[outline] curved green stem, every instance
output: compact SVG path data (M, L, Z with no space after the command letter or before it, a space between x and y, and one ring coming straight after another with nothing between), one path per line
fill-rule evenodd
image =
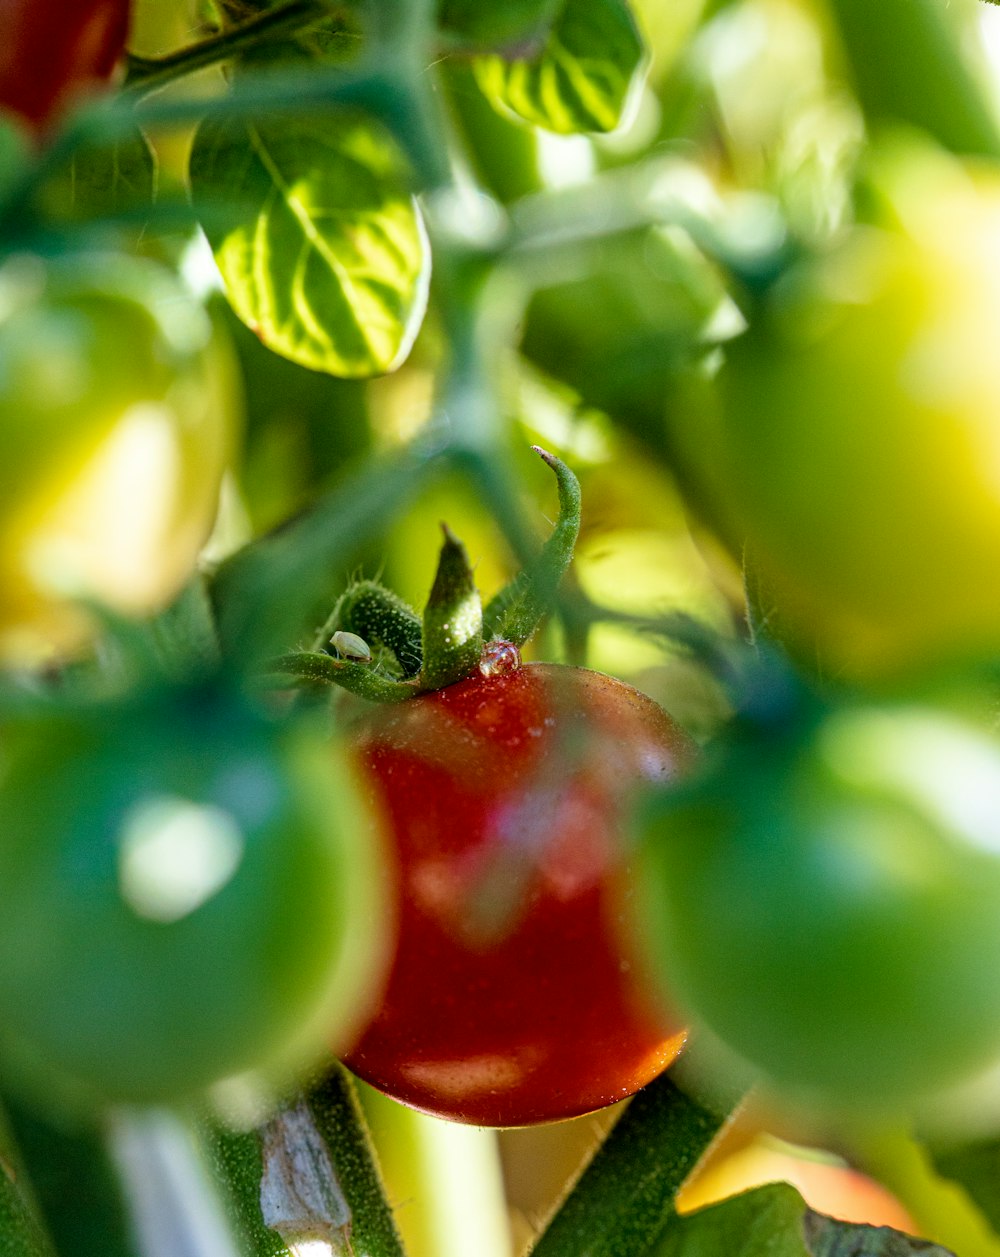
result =
M323 19L333 19L350 14L353 6L328 0L287 0L283 4L266 10L233 28L218 33L163 57L151 58L129 55L123 93L137 99L191 73L225 61L261 43L304 29Z
M562 461L536 446L534 450L553 471L557 479L559 499L559 512L553 532L534 561L491 600L484 612L483 631L486 638L498 638L511 641L520 646L531 636L544 616L553 609L559 584L571 561L580 526L581 498L579 481Z
M510 1257L511 1249L508 1218L496 1131L450 1122L411 1110L362 1083L358 1091L391 1199L406 1203L399 1211L398 1222L410 1257Z

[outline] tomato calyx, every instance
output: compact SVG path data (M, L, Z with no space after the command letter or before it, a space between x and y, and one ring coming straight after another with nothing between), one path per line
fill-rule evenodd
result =
M520 666L520 649L555 604L559 584L572 559L580 524L580 485L564 462L538 447L532 447L556 475L560 508L552 533L533 560L483 607L465 547L446 525L435 578L422 618L390 590L370 579L356 581L342 594L309 651L296 651L271 661L270 668L283 685L290 675L307 684L334 684L372 702L394 703L443 688L477 675L488 677L516 671Z

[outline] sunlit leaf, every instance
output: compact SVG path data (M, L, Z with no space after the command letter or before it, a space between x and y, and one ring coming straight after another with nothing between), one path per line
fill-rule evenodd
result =
M786 1183L774 1183L733 1197L671 1221L660 1240L652 1249L649 1257L717 1257L724 1253L729 1257L917 1257L953 1257L948 1251L933 1243L891 1229L838 1221L810 1210L797 1191Z
M932 1159L937 1172L962 1186L982 1212L992 1227L1000 1234L1000 1138L991 1138L958 1147L932 1151Z
M305 366L343 377L366 377L391 370L405 358L424 314L429 273L429 250L399 151L382 127L361 115L345 111L291 120L203 123L196 136L190 166L192 196L236 313L269 348Z
M482 89L491 100L541 128L564 134L612 131L621 121L634 85L646 62L645 44L626 0L567 0L539 50L511 60L495 55L475 61L475 73Z

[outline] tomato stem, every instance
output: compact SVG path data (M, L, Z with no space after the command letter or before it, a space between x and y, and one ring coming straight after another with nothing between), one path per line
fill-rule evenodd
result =
M636 1095L531 1250L531 1257L576 1257L585 1250L589 1257L624 1257L646 1251L675 1212L675 1195L725 1124L737 1099L729 1096L720 1106L722 1112L707 1108L681 1090L665 1072Z
M415 683L399 681L381 674L370 664L336 659L325 653L301 651L278 657L269 662L269 673L278 677L295 677L302 681L335 684L367 700L377 702L397 702L414 696L418 691Z
M136 97L141 97L191 73L232 58L252 47L301 30L322 20L333 21L350 14L353 6L348 4L334 5L328 0L288 0L285 4L265 10L232 28L215 34L163 57L151 58L130 54L127 60L127 71L124 91Z
M226 1199L227 1209L248 1253L278 1255L295 1253L304 1239L324 1239L336 1252L351 1251L377 1257L404 1257L404 1251L377 1170L368 1132L350 1079L338 1065L307 1092L296 1097L255 1130L236 1132L215 1121L206 1121L201 1131L213 1174Z

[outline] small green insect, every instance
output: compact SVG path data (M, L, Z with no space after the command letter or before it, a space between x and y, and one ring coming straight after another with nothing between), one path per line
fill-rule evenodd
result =
M367 663L371 661L372 656L370 648L366 642L359 636L347 631L339 630L331 636L330 643L340 657L355 662Z

